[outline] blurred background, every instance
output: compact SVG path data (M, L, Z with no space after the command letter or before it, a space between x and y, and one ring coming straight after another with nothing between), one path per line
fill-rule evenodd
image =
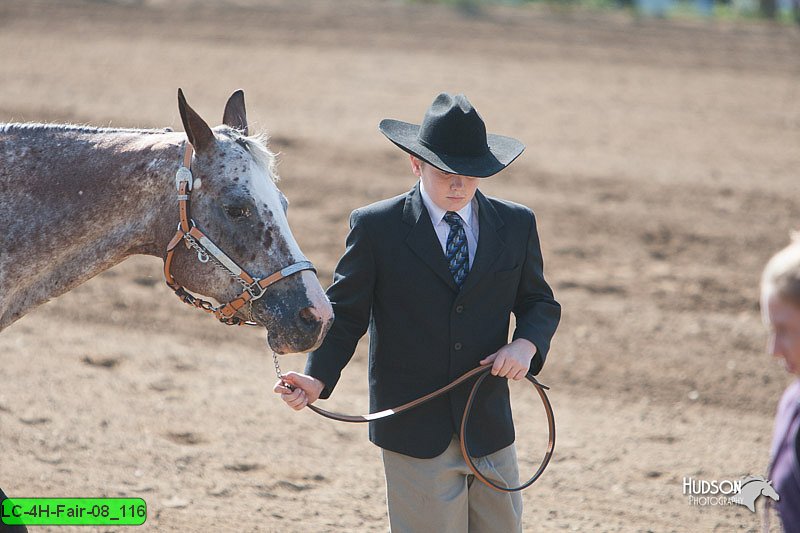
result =
M502 4L520 6L531 4L541 4L569 9L592 9L610 11L619 10L624 11L633 16L650 16L664 18L688 18L703 17L733 20L758 19L771 20L786 23L800 23L800 4L795 0L696 0L692 1L680 0L556 0L552 1L540 0L408 0L431 4L438 3L452 5L468 11L479 12L482 6Z
M407 157L378 133L377 124L386 117L418 123L438 91L465 92L493 132L518 137L528 149L507 171L480 184L482 192L525 204L536 212L548 279L564 309L563 321L540 379L549 386L559 429L555 457L542 480L524 493L526 531L755 531L759 518L742 506L691 506L682 491L683 478L732 479L765 472L775 405L789 378L767 355L757 301L760 269L798 227L800 148L800 38L796 6L779 0L670 2L666 0L522 2L346 0L61 0L2 0L0 9L0 122L65 122L112 127L182 127L175 102L178 86L208 123L219 124L227 96L240 87L245 91L251 128L269 132L271 148L280 152L280 187L289 198L292 230L326 287L344 247L349 212L360 206L405 192L414 185ZM383 477L378 450L367 442L366 428L336 424L306 412L292 413L270 392L275 378L263 331L228 328L182 305L163 284L160 258L134 257L18 321L0 335L0 485L10 496L142 496L150 507L145 530L386 531ZM534 394L522 386L512 388L523 474L537 465L546 441L544 419ZM367 408L366 343L361 344L327 408L360 413ZM304 357L282 357L284 369L301 369Z

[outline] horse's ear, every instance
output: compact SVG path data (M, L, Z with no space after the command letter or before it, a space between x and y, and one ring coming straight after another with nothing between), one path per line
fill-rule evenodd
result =
M243 90L239 89L232 94L228 100L224 110L223 123L224 124L237 130L246 136L248 133L248 128Z
M214 134L206 122L188 105L181 89L179 87L178 92L178 104L181 117L186 134L195 151L200 153L212 146L215 140Z

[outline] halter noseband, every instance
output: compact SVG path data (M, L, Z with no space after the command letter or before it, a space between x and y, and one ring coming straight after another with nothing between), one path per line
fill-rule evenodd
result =
M227 255L209 238L199 229L189 215L189 200L194 181L190 170L193 152L192 144L187 141L184 152L183 164L175 174L180 220L176 233L167 246L164 264L164 273L166 283L184 303L214 314L222 322L228 325L246 325L259 326L256 322L244 320L234 315L244 306L259 299L265 294L267 287L295 273L305 270L316 271L311 261L301 261L288 266L264 278L257 278L252 276ZM182 240L188 249L196 249L198 261L205 263L212 259L213 263L239 282L245 288L238 297L223 305L215 306L210 302L193 295L176 281L170 271L175 249Z

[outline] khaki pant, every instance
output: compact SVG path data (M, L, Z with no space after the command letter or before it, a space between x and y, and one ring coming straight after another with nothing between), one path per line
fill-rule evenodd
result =
M431 459L419 459L382 449L387 487L388 514L392 533L508 533L521 532L522 502L520 493L501 493L490 488L473 477L461 454L459 440L455 436L443 454ZM500 485L519 486L518 466L514 444L489 455L475 460L475 464L484 476Z

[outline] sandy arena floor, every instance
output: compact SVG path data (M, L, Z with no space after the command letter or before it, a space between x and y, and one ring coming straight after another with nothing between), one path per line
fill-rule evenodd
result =
M537 214L548 276L565 313L541 379L551 387L559 432L555 458L542 480L524 493L526 531L756 531L759 519L743 507L691 507L682 493L683 477L718 479L764 473L774 408L788 378L764 353L765 335L756 305L761 267L796 227L800 192L800 31L759 24L633 21L623 16L494 7L477 18L443 8L379 0L178 2L42 1L7 0L0 3L0 121L65 121L118 126L181 127L174 93L181 85L195 108L215 124L232 89L245 88L251 123L272 133L272 147L281 151L281 187L292 202L289 222L326 286L343 247L350 210L413 186L406 158L376 131L383 116L416 121L439 90L465 91L494 131L522 138L529 149L509 171L485 183L482 191L530 205ZM13 496L133 496L146 499L150 513L143 531L387 531L379 451L368 442L365 430L288 410L271 391L275 378L262 331L229 329L179 303L162 283L158 258L135 257L33 312L0 334L0 485ZM537 461L545 439L536 397L521 387L513 389L514 406L530 406L536 416L518 420L523 471ZM365 341L327 407L352 412L367 409ZM283 357L284 368L302 368L303 357Z

